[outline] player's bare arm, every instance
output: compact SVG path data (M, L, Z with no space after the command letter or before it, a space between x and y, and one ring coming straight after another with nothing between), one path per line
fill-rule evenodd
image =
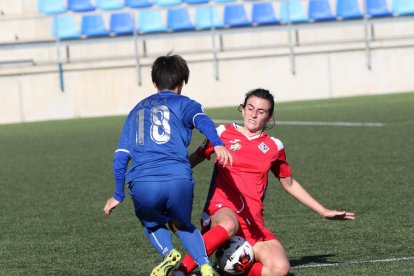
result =
M355 220L355 214L349 212L332 210L328 209L321 204L308 193L300 184L300 183L291 177L284 178L280 178L280 182L284 190L286 191L307 207L313 210L325 218L331 220Z
M216 161L217 161L225 167L227 164L231 165L233 164L233 160L232 156L225 146L216 146L215 145L214 150L216 154Z
M110 197L107 201L105 205L103 210L105 215L109 216L111 214L112 210L116 208L120 203L120 202L113 197Z
M355 220L356 217L354 213L343 211L329 210L328 209L326 213L323 217L329 220Z
M196 150L189 156L189 160L191 167L192 168L193 168L206 159L206 157L204 155L200 154L198 150Z

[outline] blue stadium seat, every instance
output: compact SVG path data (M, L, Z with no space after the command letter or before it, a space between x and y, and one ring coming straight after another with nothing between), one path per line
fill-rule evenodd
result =
M160 10L156 10L148 9L147 10L143 10L139 12L138 17L138 23L137 21L138 27L138 32L141 33L152 33L167 32L167 29L164 23L163 19L161 15Z
M211 29L214 25L214 28L219 29L224 27L223 21L221 17L219 17L218 11L217 7L204 6L200 6L196 8L195 13L195 25L196 29L200 30ZM213 23L212 25L211 11L213 12L212 17L213 15Z
M115 13L111 14L110 19L110 33L111 33L117 36L122 35L130 35L134 33L134 20L130 13L126 12L118 12L120 13Z
M395 0L393 1L392 10L395 15L414 15L414 1L410 0Z
M77 39L81 38L81 36L74 16L72 15L63 15L61 16L57 16L52 19L51 29L52 35L54 38L65 39Z
M359 19L363 17L363 15L360 9L359 5L358 0L337 0L337 7L336 5L337 17L340 19L345 19L343 20L352 19Z
M158 6L163 7L168 7L180 5L182 3L181 0L154 0L153 3Z
M85 12L94 11L95 9L95 5L94 7L90 1L91 0L68 0L67 5L68 10L70 10L74 12Z
M81 30L82 35L86 36L87 37L94 37L109 36L109 33L105 25L103 18L101 14L87 14L82 17Z
M321 21L329 21L336 20L336 18L333 14L331 8L329 0L309 0L308 15L309 19L316 22Z
M190 5L203 4L205 4L209 2L209 0L184 0L183 2Z
M186 31L193 30L195 29L190 19L189 13L187 9L187 8L182 8L169 9L167 12L167 29L168 29L175 32L178 31Z
M367 15L370 17L383 17L392 16L392 14L388 8L386 0L366 0L366 5Z
M247 16L245 8L243 4L235 4L231 5L226 5L224 8L224 25L231 28L238 27L252 26L252 22L247 18Z
M301 23L308 22L309 18L305 15L304 8L300 0L281 0L279 9L280 11L280 20L282 23L286 23L290 22L293 23Z
M125 0L125 6L131 8L142 8L151 7L153 5L151 1L149 0Z
M116 10L124 8L124 2L121 0L96 0L96 8L100 9L101 10Z
M252 21L254 25L269 25L278 24L280 23L278 19L276 18L273 6L271 2L260 2L256 3L253 3L252 8Z
M38 0L38 11L43 14L48 15L52 15L65 13L67 12L66 1L64 0Z
M219 3L225 3L237 1L235 0L214 0L214 2Z

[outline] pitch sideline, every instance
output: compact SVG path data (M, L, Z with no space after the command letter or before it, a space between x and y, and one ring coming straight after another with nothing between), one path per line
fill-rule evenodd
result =
M276 125L288 125L309 126L334 126L355 127L384 127L386 123L369 122L363 123L365 122L332 122L312 121L276 121ZM243 124L243 120L233 120L217 119L213 119L214 122L218 124L227 124L232 123Z
M291 267L297 269L304 268L325 267L339 266L353 264L368 264L375 263L392 262L405 261L414 260L414 256L409 256L411 257L390 258L386 259L368 260L363 261L365 260L354 261L339 263L316 264L302 265L293 266Z

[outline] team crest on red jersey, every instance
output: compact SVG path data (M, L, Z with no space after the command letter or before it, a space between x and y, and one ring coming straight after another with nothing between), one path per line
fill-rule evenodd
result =
M236 144L232 144L229 148L230 150L235 151L240 150L241 148L241 144L239 143L234 143Z
M260 145L259 143L259 146L258 146L260 150L264 153L265 153L270 149L263 141Z

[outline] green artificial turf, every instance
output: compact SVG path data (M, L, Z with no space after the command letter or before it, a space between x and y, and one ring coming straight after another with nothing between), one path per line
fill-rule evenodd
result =
M299 203L280 188L277 179L271 177L265 200L265 216L268 228L274 231L284 245L292 265L291 273L297 275L414 275L414 199L414 93L398 94L284 103L276 104L276 120L281 123L269 130L269 134L282 140L295 178L320 202L330 208L357 212L357 221L326 221ZM0 275L147 275L162 258L151 247L134 215L131 201L128 197L113 213L110 218L105 218L102 211L105 201L113 193L112 158L125 117L98 118L4 125L0 127ZM210 181L212 162L205 162L194 169L194 176L196 181L193 220L197 226ZM284 121L384 123L380 127L358 126L306 125L288 125ZM205 110L211 117L217 119L240 120L241 116L236 107ZM194 138L189 151L194 150L202 141L202 136L194 130ZM177 249L183 251L176 239Z

